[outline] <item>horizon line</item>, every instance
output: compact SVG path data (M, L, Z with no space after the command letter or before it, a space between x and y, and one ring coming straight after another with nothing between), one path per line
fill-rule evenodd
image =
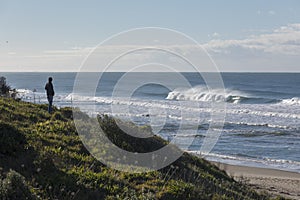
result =
M218 71L220 72L208 71L199 72L193 71L180 71L176 72L156 71L139 71L135 72L117 71L107 71L103 73L179 73L177 72L182 73L300 73L300 71ZM103 72L97 71L56 71L0 71L0 73L97 73L101 73Z

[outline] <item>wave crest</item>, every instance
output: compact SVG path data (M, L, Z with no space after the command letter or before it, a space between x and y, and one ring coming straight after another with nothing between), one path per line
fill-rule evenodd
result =
M233 90L226 89L226 90L219 89L215 89L209 90L205 87L199 86L190 89L178 88L173 91L169 92L168 97L167 95L166 99L170 100L174 100L195 101L201 101L208 102L206 101L218 102L239 103L253 103L257 102L265 103L272 100L270 100L259 98L255 98L247 97L247 94L243 94L242 92Z
M300 105L300 98L296 97L294 97L290 99L285 99L281 101L281 103L289 105Z

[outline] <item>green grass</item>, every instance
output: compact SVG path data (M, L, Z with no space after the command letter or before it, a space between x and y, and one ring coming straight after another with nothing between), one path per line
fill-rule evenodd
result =
M115 170L107 167L92 157L82 143L76 131L72 118L72 112L71 108L54 109L52 116L46 112L48 105L38 105L0 97L0 199L133 199L269 199L266 195L256 193L246 185L235 181L210 163L197 157L185 153L173 164L158 171L132 174ZM159 137L155 136L145 140L132 137L124 133L116 124L113 118L104 116L98 118L101 127L113 143L122 148L134 152L146 152L158 149L168 143ZM124 123L130 131L149 132L149 127L137 127L132 124ZM89 119L87 115L83 115L82 122L87 123Z

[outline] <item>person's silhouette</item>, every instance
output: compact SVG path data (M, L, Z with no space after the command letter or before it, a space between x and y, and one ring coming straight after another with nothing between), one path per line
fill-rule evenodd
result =
M48 112L51 113L52 111L52 107L53 97L55 94L52 82L53 78L51 77L48 78L48 83L46 83L45 88L47 96L48 101L49 103L48 108Z

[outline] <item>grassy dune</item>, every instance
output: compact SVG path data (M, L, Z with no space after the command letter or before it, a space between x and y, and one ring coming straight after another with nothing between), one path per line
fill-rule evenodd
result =
M204 160L188 154L184 153L182 157L171 165L158 171L145 173L133 174L117 171L107 167L92 157L83 145L76 131L72 117L72 112L71 108L54 109L55 112L51 115L46 112L48 106L28 103L6 98L0 98L0 199L132 199L268 199L267 194L259 194L252 190L246 185L235 181L217 168ZM167 142L156 136L144 141L138 141L127 135L117 127L114 119L106 116L99 118L99 123L110 139L118 146L129 151L145 152L164 146ZM128 124L131 131L140 131L143 129ZM86 116L82 123L90 119Z

